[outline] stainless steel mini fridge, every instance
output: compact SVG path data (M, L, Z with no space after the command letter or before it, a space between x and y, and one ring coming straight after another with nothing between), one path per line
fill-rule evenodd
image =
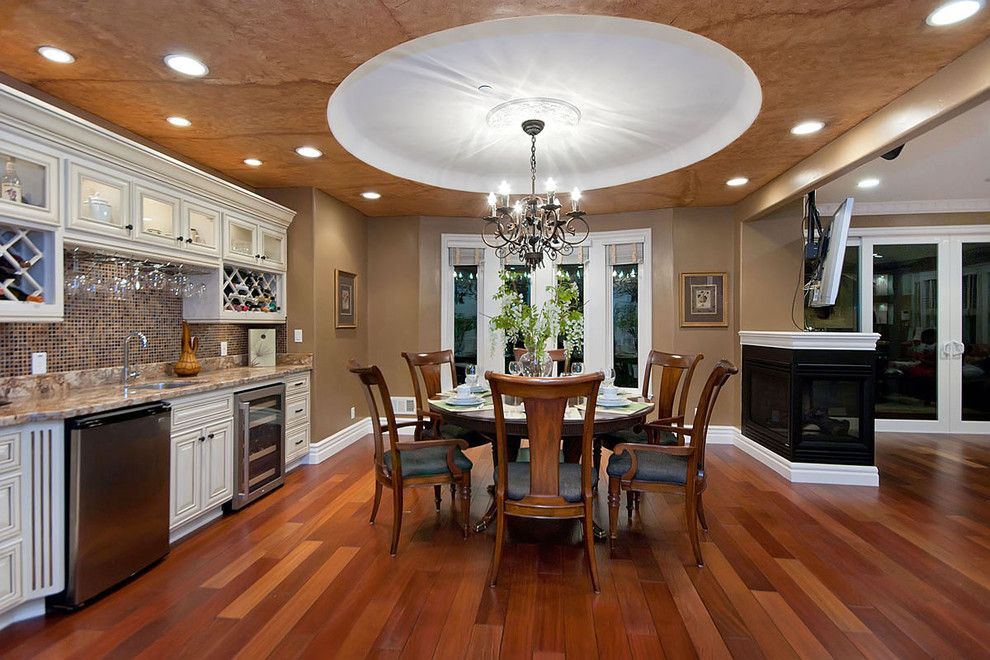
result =
M284 484L285 457L284 450L285 422L285 384L278 384L235 393L235 449L237 458L235 464L235 495L229 507L235 511Z

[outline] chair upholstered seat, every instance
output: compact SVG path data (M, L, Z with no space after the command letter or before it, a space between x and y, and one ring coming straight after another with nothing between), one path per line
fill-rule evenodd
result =
M637 453L638 463L634 480L681 485L686 484L687 476L688 456L675 456L652 452L641 451ZM623 476L631 467L630 449L620 454L613 454L609 459L606 470L608 476L618 478Z
M648 444L648 437L645 429L642 429L638 432L631 429L625 429L600 436L601 444L608 449L612 449L619 444L623 443L638 444ZM676 435L670 432L664 431L660 433L660 445L666 445L670 446L678 444Z
M447 447L428 447L428 448L406 451L402 452L402 478L449 474L446 457L447 453ZM473 463L459 448L454 448L454 461L456 466L463 471L471 471ZM392 453L390 449L383 454L384 463L388 471L392 471Z
M530 464L526 462L509 462L507 466L507 481L506 496L508 500L520 500L530 493ZM581 477L581 465L576 463L559 463L559 489L561 497L567 502L578 503L582 501ZM592 486L597 485L598 479L597 471L592 470ZM498 481L497 469L493 480Z

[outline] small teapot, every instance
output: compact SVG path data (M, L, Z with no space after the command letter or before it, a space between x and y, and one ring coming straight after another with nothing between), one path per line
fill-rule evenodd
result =
M94 220L101 222L109 222L112 218L112 207L109 202L101 198L98 192L93 192L87 199L87 204L89 208L90 217Z

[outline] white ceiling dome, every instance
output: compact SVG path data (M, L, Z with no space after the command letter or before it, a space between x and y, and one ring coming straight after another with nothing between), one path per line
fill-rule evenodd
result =
M515 193L529 192L529 137L522 132L520 116L534 113L547 124L537 141L539 180L552 175L564 190L602 188L658 176L704 159L731 143L751 125L760 110L762 95L758 79L748 65L731 51L702 36L655 22L600 16L555 15L505 19L462 26L418 38L391 49L362 64L341 83L330 98L327 111L330 130L341 145L364 162L396 176L444 188L478 192L492 191L503 178Z

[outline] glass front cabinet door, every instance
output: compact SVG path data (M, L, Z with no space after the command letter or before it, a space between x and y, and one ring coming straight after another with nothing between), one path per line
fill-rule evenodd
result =
M179 211L179 200L173 196L142 186L135 186L135 196L136 200L135 209L138 215L135 223L137 230L136 235L143 241L156 243L176 247L184 243L186 237L182 235Z
M182 233L185 249L208 255L219 255L220 219L220 211L208 205L204 204L182 201Z
M259 235L261 243L260 250L261 265L265 267L272 268L284 269L286 261L286 234L284 230L261 226Z
M37 221L56 225L60 223L59 210L59 160L56 156L48 154L23 144L12 135L10 139L5 135L0 138L0 216Z
M131 236L134 228L130 215L130 183L113 175L96 165L86 165L75 162L69 162L69 212L67 223L68 228L90 231L103 235L127 237Z
M254 222L225 212L224 217L224 259L233 260L252 264L256 263L259 254L257 250L258 236L258 225Z

